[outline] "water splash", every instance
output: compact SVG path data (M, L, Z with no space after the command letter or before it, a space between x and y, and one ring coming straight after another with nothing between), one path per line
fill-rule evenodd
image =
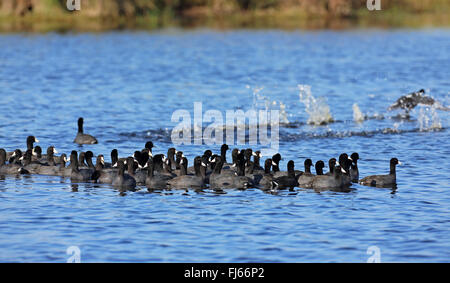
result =
M356 123L362 123L366 118L364 114L361 111L357 103L354 103L352 107L353 109L353 118Z
M280 101L272 100L266 96L262 95L261 93L263 89L262 87L258 88L254 88L252 89L253 99L253 109L258 110L264 110L268 112L271 110L279 110L279 119L280 124L289 124L288 115L285 104L284 103ZM251 86L247 86L248 89Z
M420 108L418 120L420 131L427 131L431 130L442 129L442 126L440 118L436 110L436 107L432 106L430 107L422 107Z
M300 102L302 102L305 106L305 110L309 116L307 123L314 125L325 125L334 122L334 120L331 114L329 106L326 102L325 98L321 97L316 99L312 94L311 90L311 86L305 85L298 85L299 91Z

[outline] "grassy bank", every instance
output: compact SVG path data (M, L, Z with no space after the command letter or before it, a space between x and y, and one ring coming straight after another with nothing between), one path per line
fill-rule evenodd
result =
M366 7L366 0L80 0L81 6L81 11L69 11L66 7L66 0L0 0L0 31L6 32L25 31L43 32L48 31L99 31L115 29L154 29L168 27L250 28L314 29L330 28L335 29L359 27L448 27L450 23L449 11L450 1L444 0L381 0L382 11L369 11Z

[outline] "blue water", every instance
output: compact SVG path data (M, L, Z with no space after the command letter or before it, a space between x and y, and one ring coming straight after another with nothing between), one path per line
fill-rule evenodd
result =
M322 31L314 32L256 31L166 30L158 32L117 32L94 34L0 34L0 147L10 151L24 147L27 135L35 135L44 149L53 144L60 152L68 153L74 149L104 154L108 160L111 149L118 148L120 156L130 155L151 139L156 145L154 152L164 153L171 145L172 113L179 109L193 110L193 102L203 102L203 112L213 108L221 111L253 108L255 89L270 101L280 101L285 104L289 124L280 128L280 151L283 156L282 169L291 158L301 170L305 158L325 161L342 153L360 152L360 176L388 173L389 158L396 157L405 164L397 170L398 186L396 190L353 186L351 192L316 192L304 189L268 194L257 189L229 190L225 193L170 191L150 193L144 188L123 195L108 185L72 184L67 179L40 176L4 177L0 178L0 262L66 262L70 256L65 253L69 246L79 246L82 262L364 262L371 256L366 252L371 245L379 248L382 262L448 262L450 258L450 178L449 113L423 107L413 110L410 120L399 120L386 108L401 95L422 88L445 105L449 105L450 31L438 30L393 30ZM324 98L336 123L325 126L307 125L308 115L299 99L299 85L311 86L313 97ZM76 119L82 115L85 119L85 131L96 136L100 144L80 148L72 143L76 133ZM177 147L191 160L208 148L218 151L220 145L209 146L182 145ZM370 119L360 124L354 122L352 106L355 102Z

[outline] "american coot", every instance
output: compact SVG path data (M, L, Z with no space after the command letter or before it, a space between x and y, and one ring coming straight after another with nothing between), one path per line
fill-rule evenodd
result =
M226 157L226 153L228 149L229 151L229 148L227 144L223 144L221 147L221 153L220 155L224 165L225 164L227 163Z
M210 176L209 180L210 186L213 189L221 189L223 185L225 182L229 185L228 179L231 174L222 174L221 176L221 172L223 168L224 162L223 158L220 156L216 156L213 160L214 167L213 171Z
M244 189L253 186L253 180L249 177L244 175L245 169L245 161L242 153L240 153L237 162L238 172L234 174L224 173L226 174L220 174L223 166L223 161L221 157L217 157L216 164L214 170L209 179L210 183L210 187L213 189Z
M80 169L95 169L95 165L93 163L92 159L94 156L93 152L92 151L88 151L86 152L81 152L79 156L79 164L78 164Z
M61 154L60 158L59 159L59 165L58 163L59 170L57 174L59 176L66 177L70 177L72 172L71 168L70 167L66 167L66 163L70 160L68 160L66 154Z
M288 175L286 176L282 176L274 179L273 181L278 189L293 188L295 187L299 184L295 175L294 166L295 166L294 161L290 160L287 165L287 169Z
M272 156L272 170L275 178L276 177L281 176L284 174L282 173L277 173L280 172L279 163L281 160L282 159L280 154L278 153ZM280 174L282 175L279 175Z
M32 150L30 149L28 149L24 155L24 156L21 157L22 161L23 168L31 174L38 174L41 166L43 166L40 162L36 161L32 161Z
M71 176L70 174L71 181L76 182L86 182L92 180L92 176L94 172L94 170L90 169L79 169L78 162L77 153L76 151L72 151L70 158L70 162Z
M118 164L118 170L117 174L113 180L112 184L113 186L122 190L134 190L136 186L136 180L131 176L127 174L125 174L125 165L123 161L119 161Z
M350 155L350 159L352 162L350 168L350 172L351 181L354 183L358 183L359 179L359 171L357 163L358 163L359 158L359 154L357 153L352 153L351 157Z
M32 161L37 161L41 162L42 156L42 148L39 146L37 146L32 149Z
M248 176L245 176L245 164L246 166L245 152L241 151L237 156L236 162L236 166L237 172L234 174L225 173L225 177L221 179L222 184L220 186L221 189L226 189L230 188L239 189L244 189L249 188L255 186L252 178Z
M92 179L97 183L112 184L112 183L114 179L117 175L117 168L105 168L105 164L104 157L103 155L99 155L97 158L96 166L95 171L92 176Z
M60 166L56 164L56 163L54 159L54 155L53 155L56 150L54 150L54 147L49 147L47 151L47 156L46 158L42 158L40 159L43 164L45 161L45 166L41 166L39 169L38 173L42 175L54 176L58 176L60 171Z
M333 168L333 174L331 175L318 175L313 178L313 181L311 187L316 190L334 189L338 189L342 187L342 176L341 167L337 167Z
M131 157L127 158L127 165L128 171L127 169L128 175L129 175L133 177L136 181L136 184L139 185L145 185L147 174L147 170L143 169L145 170L138 169L138 163L132 158L134 157Z
M187 158L182 158L182 165L183 169L179 171L181 175L172 179L168 181L168 185L170 188L183 189L187 189L192 188L197 189L201 189L206 187L205 179L206 177L206 164L202 161L202 157L197 156L194 160L194 164L196 175L187 175L187 165L188 161ZM205 160L209 157L205 156Z
M377 187L390 187L396 184L396 165L401 165L402 163L396 158L392 158L390 161L390 173L387 175L376 175L368 176L360 180L361 185Z
M172 179L170 176L163 174L156 173L154 170L154 159L150 158L147 163L147 175L146 177L145 184L149 191L156 189L166 189L168 181Z
M313 164L311 159L306 159L304 163L304 167L305 171L303 173L298 176L298 186L304 188L310 188L312 187L312 183L315 175L311 173L311 169L310 169Z
M336 167L337 160L335 158L331 158L328 163L329 167L329 172L324 175L332 176L334 171L335 165Z
M149 158L152 158L152 153L149 149L145 148L141 150L140 155L140 161L138 163L139 167L142 168L146 168Z
M171 170L176 170L176 165L175 156L177 152L175 148L169 148L167 154L167 158L168 158L170 162Z
M238 154L240 153L239 150L240 149L234 148L231 153L232 159L232 163L228 163L224 162L224 165L222 169L222 173L229 170L236 171L237 159Z
M8 159L9 163L11 164L15 164L22 165L21 159L23 154L22 155L22 151L20 149L16 149L10 156Z
M176 169L179 170L181 169L181 164L180 166L181 161L184 157L183 152L181 151L177 151L176 155L176 159L175 161L176 165Z
M6 160L6 156L7 154L5 150L4 149L0 149L0 175L15 175L28 173L19 165L17 164L5 164Z
M19 149L14 150L16 151L11 152L7 152L6 156L6 160L9 160L10 163L12 158L16 159L16 161L18 161L19 158L22 157L22 154L18 155L19 151L21 153L23 152ZM39 140L33 136L28 136L26 140L26 144L27 146L26 150L31 149L32 151L34 147L34 143L39 143ZM18 163L20 163L19 162L15 162Z
M151 153L152 153L152 149L154 146L154 145L152 141L148 141L148 143L147 141L144 148L148 149L150 152Z
M34 136L28 136L26 142L27 146L27 150L33 150L34 146L34 143L39 143L39 140Z
M254 152L253 153L254 170L255 171L264 171L264 167L263 169L260 165L260 160L262 157L262 155L260 151L256 151Z
M76 143L80 145L87 144L97 144L98 142L96 138L90 135L86 134L84 134L83 129L83 122L84 122L83 118L80 117L78 120L78 132L74 141L74 143Z
M346 153L342 153L339 157L339 165L343 174L342 177L343 185L349 186L352 182L351 183L350 169L352 162L349 157Z
M316 175L324 175L323 173L323 169L325 166L324 162L320 160L318 161L317 161L315 165Z
M43 157L39 160L39 161L43 163L47 163L49 165L57 165L58 162L59 164L59 157L57 157L54 155L58 153L58 152L54 146L49 146L47 149L47 154L41 156Z
M261 180L259 182L259 187L264 190L268 189L272 189L274 186L273 180L274 178L272 172L271 174L272 159L268 158L270 159L266 159L264 169L264 173Z

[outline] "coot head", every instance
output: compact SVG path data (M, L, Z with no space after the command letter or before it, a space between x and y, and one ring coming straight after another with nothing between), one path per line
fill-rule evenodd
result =
M345 163L343 162L349 158L347 154L346 153L342 153L339 157L339 163L341 166Z
M323 175L323 169L325 166L324 162L320 160L321 161L317 161L315 165L316 174L319 175Z
M111 152L111 165L113 166L117 166L118 158L119 160L118 155L118 151L117 149L113 149Z
M42 158L42 148L39 146L37 146L33 148L32 154L38 158L38 159Z
M390 160L390 164L393 165L402 165L402 164L397 158L393 158Z
M148 141L147 143L146 141L145 148L150 150L151 151L153 150L151 149L155 146L154 145L152 141Z
M330 172L333 172L335 165L336 167L337 160L335 158L331 158L328 163L329 163L329 166Z
M359 154L355 152L356 153L352 153L350 157L351 160L356 164L359 159Z
M311 159L306 159L304 162L304 167L305 173L311 173L311 171L310 167L313 166L313 163Z
M33 149L33 144L35 143L39 143L39 140L37 139L33 136L28 136L27 139L27 149Z
M273 162L272 159L268 158L269 159L266 159L264 166L265 173L268 174L269 174L271 169L272 163Z
M211 150L207 150L205 151L203 156L206 156L209 161L210 158L213 154Z

